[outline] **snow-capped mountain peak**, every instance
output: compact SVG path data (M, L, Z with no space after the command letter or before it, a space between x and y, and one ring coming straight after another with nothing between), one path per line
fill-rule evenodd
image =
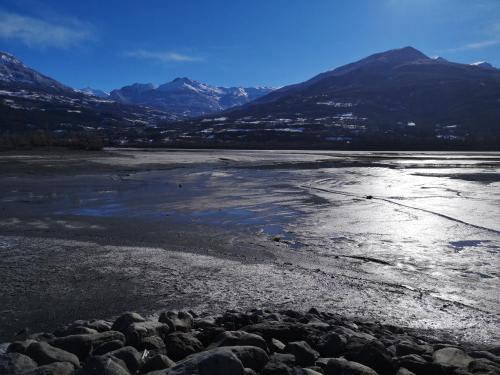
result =
M236 106L245 104L272 91L271 88L216 87L187 77L179 77L171 81L161 85L157 88L149 87L139 92L133 88L138 86L143 87L141 84L136 84L112 91L110 97L114 100L148 106L167 111L186 117L204 115L224 110Z

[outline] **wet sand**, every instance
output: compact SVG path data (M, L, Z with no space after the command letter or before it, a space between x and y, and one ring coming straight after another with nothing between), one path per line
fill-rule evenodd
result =
M461 340L484 343L500 340L500 305L498 301L500 264L500 153L369 153L277 151L112 150L98 153L58 151L3 153L0 162L0 341L12 339L13 334L27 326L33 331L48 330L76 319L112 317L128 309L148 315L165 308L181 307L216 312L231 308L264 307L306 309L313 306L353 317L372 319L417 329L426 329Z

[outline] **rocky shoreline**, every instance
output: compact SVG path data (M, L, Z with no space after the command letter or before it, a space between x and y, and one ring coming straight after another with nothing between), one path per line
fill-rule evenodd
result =
M500 345L484 347L444 341L436 337L419 335L394 326L370 322L349 320L332 313L320 312L313 308L305 313L290 310L276 311L256 309L248 312L230 311L214 316L185 311L161 313L158 319L148 320L136 313L126 312L113 322L104 320L76 321L51 333L31 334L9 344L0 356L0 374L51 375L85 375L98 374L121 375L141 374L156 375L249 375L253 374L272 375L350 375L433 375L500 374Z

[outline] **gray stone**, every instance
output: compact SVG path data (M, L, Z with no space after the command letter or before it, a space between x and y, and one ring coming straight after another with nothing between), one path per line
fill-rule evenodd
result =
M111 341L105 342L99 346L94 349L92 353L94 355L102 355L121 348L124 347L124 343L120 340L113 340Z
M56 347L50 345L44 342L35 342L30 345L25 353L34 360L40 365L46 365L55 362L67 362L71 363L75 367L80 367L80 361L76 355Z
M93 349L102 345L106 342L118 340L119 341L125 342L125 337L121 332L115 331L108 331L100 333L87 335L72 335L54 339L50 344L54 346L74 354L82 361L86 359L92 351Z
M140 370L141 373L146 373L170 368L175 366L175 362L173 361L165 355L160 354L156 354L145 361Z
M291 353L295 356L297 364L301 366L309 366L314 364L316 360L320 356L318 352L313 349L307 342L303 341L297 341L295 342L291 342L287 344L285 348L285 352Z
M153 322L149 321L147 322L141 322L131 323L128 327L125 332L126 340L127 344L134 346L134 347L139 346L144 338L152 336L158 336L164 339L170 331L170 327L166 324L158 322Z
M339 358L329 359L329 361L326 368L325 375L379 375L376 371L360 363L354 362Z
M170 311L166 312L162 312L159 317L159 322L162 322L168 324L172 323L175 331L185 332L189 332L193 328L194 320L191 314L187 312L183 311L175 312Z
M262 349L267 352L268 348L266 342L261 336L254 334L242 331L225 331L218 336L212 344L210 344L208 348L211 349L218 347L231 346L253 346L258 347Z
M165 341L167 355L175 361L179 361L189 355L199 352L204 349L202 343L191 334L187 333L179 332L175 332L166 336Z
M72 363L66 362L56 362L49 364L38 367L32 370L29 370L21 373L21 375L69 375L74 373L75 369Z
M244 367L240 360L230 351L222 348L215 349L196 354L189 357L170 369L152 373L152 374L177 375L244 375Z
M115 357L111 356L91 356L85 363L82 368L78 371L78 375L130 375L126 365L123 361Z
M8 353L4 354L0 354L0 374L5 375L18 374L24 371L32 370L38 366L36 362L32 359L24 354L16 353Z
M269 360L269 356L267 354L263 349L257 347L251 346L230 346L226 347L222 347L214 350L227 350L232 352L242 363L244 367L250 368L258 372L264 367Z
M119 317L116 320L113 324L111 330L118 331L125 333L127 330L130 324L140 322L145 322L146 320L140 315L136 313L132 312L128 312L123 314Z
M142 364L142 357L140 353L134 348L130 346L127 346L122 348L112 351L104 355L103 357L113 357L118 359L124 362L128 370L132 373L136 373Z
M433 362L445 366L462 368L466 368L473 359L463 351L459 349L452 347L446 347L448 348L439 349L433 353Z

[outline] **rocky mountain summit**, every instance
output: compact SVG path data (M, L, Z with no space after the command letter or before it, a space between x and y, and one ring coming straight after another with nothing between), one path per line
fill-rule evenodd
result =
M162 312L156 320L148 320L136 313L125 313L112 322L104 320L80 320L49 333L31 334L23 340L10 343L5 353L0 355L0 373L4 374L113 375L147 374L152 375L319 375L439 375L500 374L500 346L485 348L445 341L433 336L421 336L394 326L350 320L312 309L305 313L290 310L272 311L256 309L248 312L230 311L217 316L199 315L193 312Z
M124 103L146 106L172 113L180 117L192 117L210 114L230 108L248 103L271 92L273 88L263 87L252 87L248 88L238 87L216 87L196 81L186 77L182 77L156 87L151 84L145 84L137 83L112 91L110 95L111 99Z

